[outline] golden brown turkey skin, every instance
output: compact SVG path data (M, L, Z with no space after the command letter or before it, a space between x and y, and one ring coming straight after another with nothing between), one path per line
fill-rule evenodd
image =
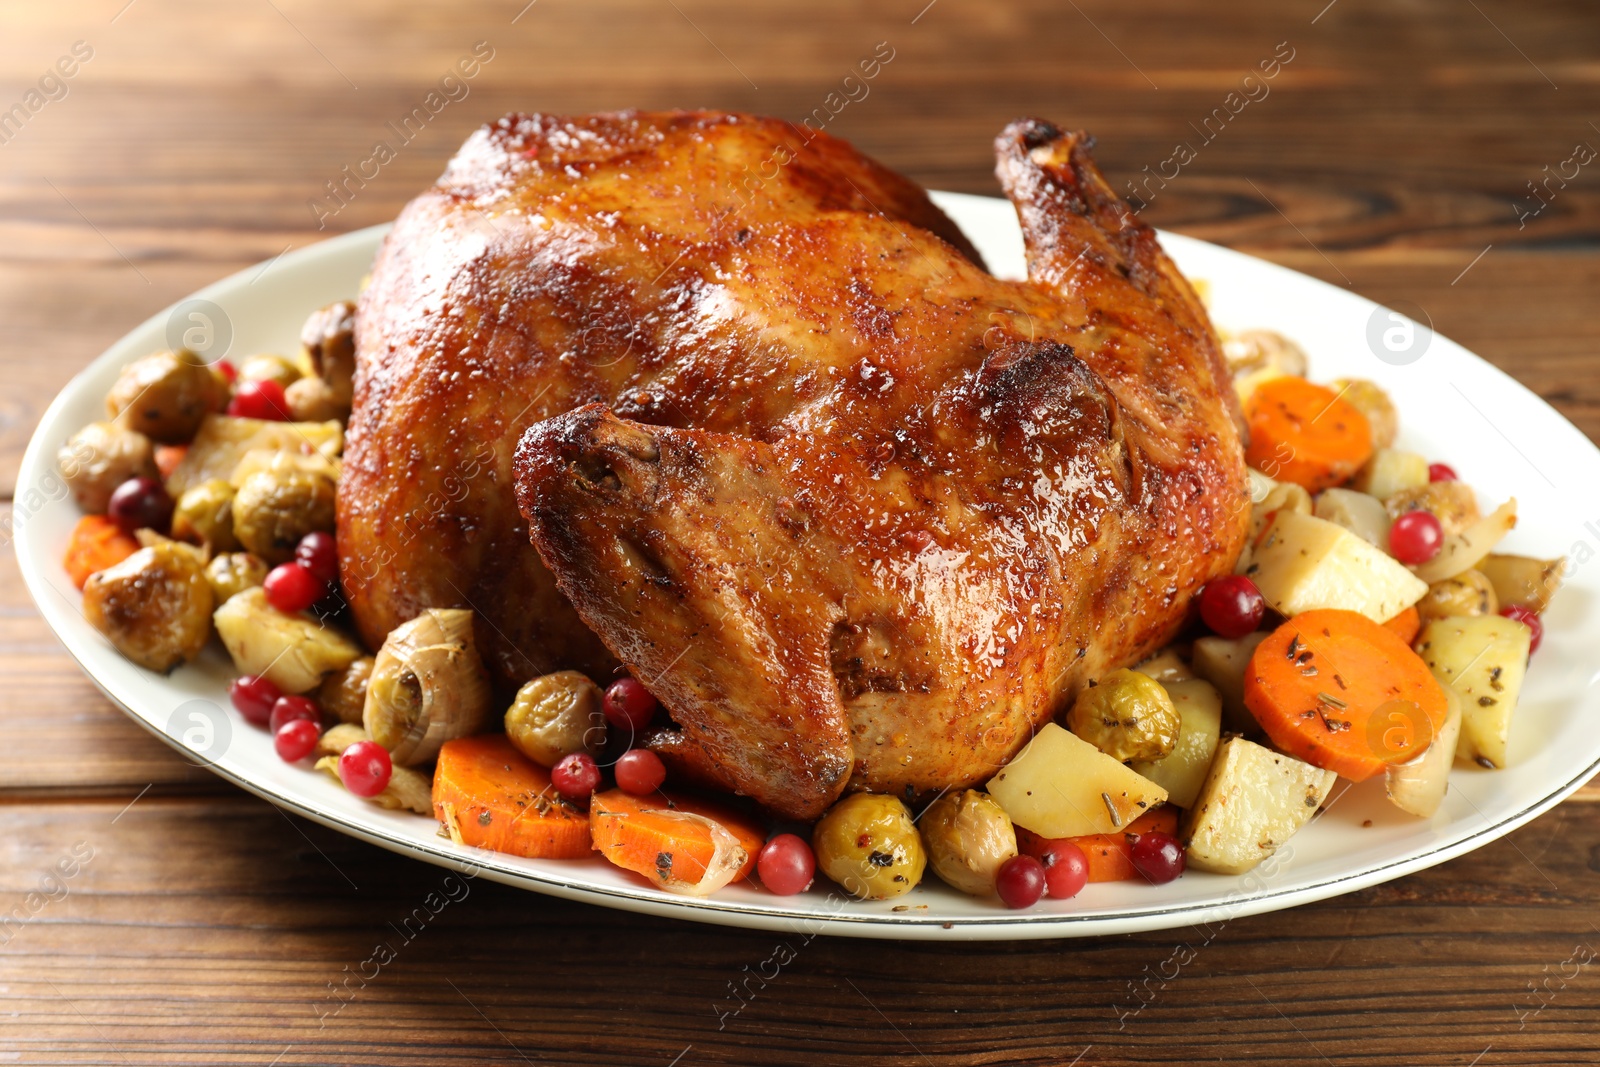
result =
M834 140L803 141L786 125L736 116L678 114L520 120L474 137L438 188L408 208L380 259L358 328L362 367L340 518L346 568L392 543L435 471L475 448L493 450L492 476L435 518L401 565L368 581L355 603L368 638L433 603L473 605L535 667L604 662L583 637L591 631L661 697L682 732L651 738L681 766L795 818L815 816L847 786L914 796L985 779L1089 679L1150 652L1173 634L1200 584L1231 567L1249 517L1235 413L1205 312L1145 228L1127 214L1091 165L1085 139L1037 122L1014 123L999 139L1000 176L1025 225L1032 281L1002 282L985 273L921 192ZM514 472L521 517L546 567L531 566L502 492L513 476L506 449L521 434ZM794 158L755 188L730 184L783 145Z

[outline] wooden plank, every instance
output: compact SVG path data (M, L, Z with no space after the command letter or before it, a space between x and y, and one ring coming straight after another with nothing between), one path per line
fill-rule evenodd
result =
M1158 933L1075 942L868 943L707 927L612 912L456 877L289 818L248 797L39 804L8 808L0 851L0 905L23 915L0 954L0 1041L27 1063L80 1058L123 1063L475 1063L750 1063L924 1064L1067 1063L1090 1047L1081 1063L1374 1062L1463 1065L1493 1047L1493 1063L1573 1063L1591 1051L1600 985L1586 959L1600 953L1600 937L1583 921L1600 903L1587 857L1600 846L1600 804L1574 805L1482 851L1398 882L1283 913ZM47 883L55 902L27 901L57 864L93 853L72 876ZM384 944L394 960L367 963Z

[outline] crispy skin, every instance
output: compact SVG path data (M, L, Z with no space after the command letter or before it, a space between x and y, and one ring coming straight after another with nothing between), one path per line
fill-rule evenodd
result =
M342 500L341 545L349 564L394 539L373 527L414 509L431 463L471 445L495 447L494 490L509 479L502 443L521 434L513 472L522 519L547 569L530 567L504 538L516 519L472 495L429 533L457 539L420 545L355 601L369 639L438 590L437 573L488 599L516 576L521 586L481 609L528 654L574 664L583 633L554 592L662 698L681 732L650 740L682 767L794 818L814 817L847 787L916 796L986 779L1091 678L1152 651L1176 631L1197 588L1232 565L1249 516L1235 409L1205 312L1147 230L1125 211L1091 164L1086 138L1032 120L1011 125L997 142L1000 177L1023 219L1032 281L995 280L918 190L834 140L804 141L787 125L739 116L667 114L509 121L472 139L439 188L406 209L362 303L357 409ZM762 166L779 144L794 154L783 166ZM392 471L380 456L415 458Z

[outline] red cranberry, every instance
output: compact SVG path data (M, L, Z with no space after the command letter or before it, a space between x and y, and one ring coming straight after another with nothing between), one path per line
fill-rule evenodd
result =
M1252 579L1242 575L1230 575L1214 579L1203 588L1199 600L1200 616L1207 626L1220 636L1231 639L1242 637L1254 631L1260 625L1266 609L1264 597Z
M233 364L225 359L220 359L211 365L213 369L230 387L236 382L238 373Z
M1171 835L1157 830L1138 835L1131 848L1131 859L1134 866L1152 884L1162 884L1172 881L1184 872L1186 865L1185 851L1181 843Z
M362 797L372 797L382 793L387 786L392 775L392 761L388 751L373 741L364 740L353 743L342 752L337 765L339 777L349 792Z
M286 762L296 762L310 755L321 736L320 725L314 721L303 719L295 719L285 723L274 732L274 746L278 755Z
M308 569L296 563L285 563L274 568L267 576L263 583L266 597L271 606L281 612L292 614L306 610L324 594L324 588Z
M174 508L173 499L159 480L150 477L140 476L123 481L109 497L107 516L130 535L139 529L148 529L164 534L168 533Z
M1455 481L1459 480L1456 471L1449 465L1442 463L1433 463L1428 466L1429 482Z
M613 771L618 787L631 795L648 795L659 789L666 779L666 768L659 756L649 749L635 748L624 753L617 759Z
M339 579L339 570L335 539L331 534L321 531L313 531L302 538L295 551L295 562L306 569L326 587L332 587Z
M1043 896L1046 885L1045 869L1039 860L1029 855L1019 854L1008 859L1001 865L996 878L996 890L1002 901L1008 908L1023 909L1031 907Z
M616 728L630 730L635 736L648 727L656 712L658 705L656 698L636 678L624 677L612 683L604 692L603 709L607 721Z
M588 798L599 785L601 777L598 765L590 755L580 752L564 756L550 771L551 783L563 798L574 801Z
M1046 891L1051 898L1066 899L1076 896L1089 881L1089 865L1087 857L1079 846L1070 841L1062 839L1048 842L1039 852L1037 857L1044 868Z
M1389 541L1390 554L1399 562L1410 565L1417 565L1428 562L1438 555L1443 545L1444 533L1438 518L1428 511L1419 510L1406 513L1396 518L1390 528Z
M273 379L243 381L236 385L234 394L227 407L227 414L231 416L273 421L291 421L284 388Z
M321 712L316 702L304 696L296 695L284 695L275 702L271 711L268 724L270 731L276 735L283 725L291 721L304 720L320 724L321 720Z
M253 675L244 675L231 680L229 688L231 702L246 720L257 725L264 726L268 724L275 704L283 695L279 687L267 678Z
M769 840L757 856L757 874L763 886L771 893L784 896L798 894L809 888L814 879L815 861L811 847L803 838L791 833L782 833Z

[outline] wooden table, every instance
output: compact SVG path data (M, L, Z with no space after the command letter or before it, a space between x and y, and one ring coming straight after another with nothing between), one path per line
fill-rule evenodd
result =
M827 126L930 186L992 193L990 140L1006 120L1031 112L1093 129L1117 189L1159 167L1260 61L1289 49L1293 60L1150 200L1148 220L1281 262L1384 302L1411 301L1446 333L1511 371L1590 434L1600 433L1599 196L1594 164L1533 201L1529 188L1600 137L1600 10L1576 0L1531 6L1500 0L1270 0L1204 5L913 0L747 4L723 0L503 0L475 5L287 0L116 0L55 4L9 0L0 37L0 108L20 100L64 56L92 51L0 147L0 492L10 494L20 453L45 404L75 371L136 322L216 277L329 235L390 219L476 125L505 111L712 105L799 118L847 97L844 76L885 41L894 58ZM393 930L444 875L289 817L181 761L101 699L34 614L9 553L0 558L0 910L25 915L0 945L0 1060L23 1063L581 1063L1108 1064L1174 1062L1493 1065L1600 1061L1600 894L1600 791L1592 787L1511 837L1430 871L1316 906L1194 930L1075 942L904 944L815 939L735 1017L719 1019L734 984L769 958L779 937L630 916L479 883L407 943ZM481 73L343 206L326 192L480 40L494 51ZM93 856L45 902L29 897L50 869L73 854ZM399 955L368 982L343 984L385 939Z

